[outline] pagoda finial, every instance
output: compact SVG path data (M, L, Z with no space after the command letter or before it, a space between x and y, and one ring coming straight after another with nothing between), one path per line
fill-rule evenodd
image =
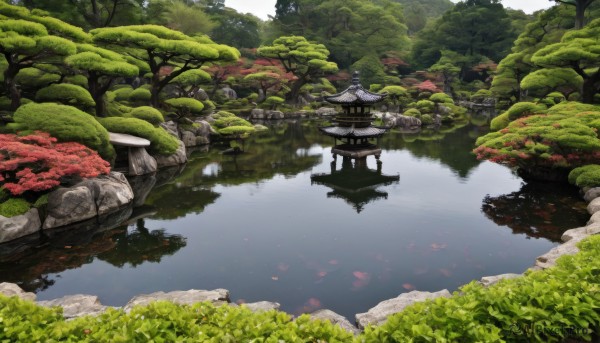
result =
M359 72L360 71L354 71L352 79L352 84L355 85L360 85Z

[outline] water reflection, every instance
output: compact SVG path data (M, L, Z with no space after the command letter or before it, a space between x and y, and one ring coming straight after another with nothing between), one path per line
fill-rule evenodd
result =
M342 158L341 169L337 171L337 164L336 160L332 161L330 165L332 171L328 174L322 173L311 175L311 184L323 185L332 189L332 191L327 193L327 198L338 198L342 199L349 204L359 213L362 211L365 205L378 199L387 199L389 193L376 189L379 187L398 183L400 175L390 176L382 173L382 162L378 161L376 171L367 167L366 159L357 159L353 161L349 158Z
M529 237L538 238L544 238L554 242L559 242L565 227L574 228L585 222L589 216L584 203L574 201L577 197L577 191L574 187L538 182L524 183L519 191L499 196L486 196L483 201L482 210L486 216L500 226L507 226L516 234L525 234ZM570 214L565 215L566 208Z

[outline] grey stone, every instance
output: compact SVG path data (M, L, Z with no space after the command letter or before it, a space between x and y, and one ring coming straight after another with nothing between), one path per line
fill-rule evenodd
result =
M270 110L272 111L267 111L267 119L277 120L284 119L285 117L285 115L280 111Z
M77 294L78 295L71 295L56 299L45 301L39 301L38 305L46 307L51 307L58 306L63 308L63 316L68 319L89 315L95 316L104 312L108 307L101 304L97 296Z
M480 282L483 286L487 287L497 283L502 280L507 279L512 279L517 278L522 276L522 274L506 273L508 274L504 274L492 276L486 276L481 278Z
M276 302L262 301L259 302L249 303L242 304L252 311L255 312L274 310L278 310L280 308L280 304Z
M181 133L181 140L184 144L187 147L191 147L196 145L196 136L193 132L185 130L182 130Z
M316 115L319 116L332 116L336 114L338 112L334 109L336 108L328 107L319 107L315 112Z
M597 212L600 211L600 198L595 198L589 203L587 207L588 213L592 215Z
M143 306L155 301L170 301L179 304L191 304L208 301L215 303L225 302L229 302L229 291L222 289L217 289L213 290L195 290L166 292L159 292L143 295L139 295L133 298L124 306L124 310L128 312L135 306Z
M54 228L81 221L94 217L98 214L94 197L91 190L84 185L76 185L69 188L60 188L50 193L48 199L48 203L46 211L47 215L43 225L43 229L47 229Z
M587 223L587 225L600 222L600 212L595 212L590 218Z
M173 121L166 121L168 122L161 123L160 126L161 127L166 130L169 134L179 139L178 130L178 124Z
M141 147L130 147L129 150L128 161L129 159L129 175L135 175L133 176L149 174L156 172L157 168L157 163L155 159L147 153L146 149Z
M251 119L266 119L265 111L262 109L252 109L250 116Z
M452 113L451 109L443 105L439 105L437 109L439 114L443 116L452 114Z
M0 243L7 242L22 237L35 233L41 230L41 222L37 208L33 208L24 214L8 218L0 215Z
M155 155L154 157L157 162L158 168L168 167L172 166L176 166L187 162L186 148L183 142L179 141L179 147L175 153L167 156L161 155Z
M361 334L361 331L346 318L330 310L326 309L322 309L317 311L310 314L311 319L316 319L327 320L332 323L339 326L343 329L355 335Z
M112 172L108 175L103 175L96 178L83 181L80 184L84 185L91 189L94 197L98 215L102 215L117 211L117 210L133 201L134 195L130 185L125 177L122 173Z
M576 244L584 238L584 236L574 236L566 242L559 246L555 247L545 254L538 257L536 260L535 266L545 269L552 267L556 264L556 260L560 257L564 255L573 255L580 251L576 245Z
M4 283L0 283L0 293L4 295L9 297L16 296L24 300L32 301L36 301L36 296L34 293L26 292L22 289L16 284L12 283L2 282Z
M233 100L237 99L237 93L227 85L220 90L223 92L224 96L231 100Z
M147 139L127 134L115 133L109 132L109 140L111 144L119 146L136 147L149 147L151 142Z
M255 124L254 127L256 131L263 131L268 130L268 127L265 126L260 124Z
M451 295L448 290L445 289L434 293L428 292L413 291L399 295L398 297L380 302L377 306L368 310L368 312L356 314L356 319L359 329L363 329L368 325L380 325L384 323L390 315L401 312L409 305L429 299L434 299L440 297L450 297Z
M209 97L208 93L204 90L200 88L196 90L196 91L193 95L194 98L201 101L204 101L209 99Z
M399 116L396 116L396 126L404 128L410 128L421 127L422 123L421 120L415 117L401 115L397 115Z
M564 242L568 242L572 240L580 241L588 236L598 234L600 233L600 223L594 222L584 227L576 228L565 231L560 239Z
M196 128L195 132L196 136L203 136L208 137L211 133L211 129L210 131L211 126L207 120L196 120L195 123L200 125Z
M589 203L590 202L599 197L600 197L600 187L593 187L595 188L591 188L585 191L584 198L585 201Z
M210 144L210 140L209 137L205 136L196 136L195 145L195 146L206 145Z

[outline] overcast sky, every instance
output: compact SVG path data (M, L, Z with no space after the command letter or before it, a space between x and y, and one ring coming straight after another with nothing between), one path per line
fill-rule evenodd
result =
M259 0L255 1L251 0L225 0L225 5L235 9L239 12L244 13L251 13L264 20L268 19L267 15L274 15L275 9L274 10L276 0ZM521 9L527 13L531 13L537 10L550 7L555 3L548 0L502 0L503 6L517 9ZM458 2L460 0L451 0L454 2Z

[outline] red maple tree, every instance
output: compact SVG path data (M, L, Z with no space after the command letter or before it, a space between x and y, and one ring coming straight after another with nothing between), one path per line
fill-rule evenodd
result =
M27 191L42 191L54 188L68 177L75 177L88 178L110 173L110 164L102 159L95 151L81 144L73 142L57 143L57 139L52 137L47 133L37 131L34 135L18 136L14 134L0 134L0 186L7 190L14 195L19 195Z

